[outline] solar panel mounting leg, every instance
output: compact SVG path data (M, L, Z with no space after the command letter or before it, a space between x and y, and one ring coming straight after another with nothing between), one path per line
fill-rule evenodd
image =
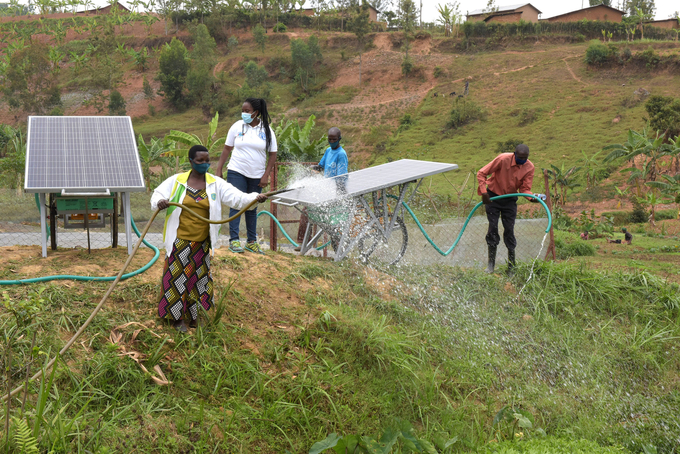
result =
M124 217L125 227L126 239L128 250L128 255L131 255L133 246L132 242L131 233L132 230L131 225L131 215L130 192L122 192Z
M46 216L46 197L45 193L39 193L39 199L41 224L41 237L42 253L42 257L47 257L47 239Z

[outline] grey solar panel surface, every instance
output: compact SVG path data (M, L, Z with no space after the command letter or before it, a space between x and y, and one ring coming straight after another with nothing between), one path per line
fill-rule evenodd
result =
M112 191L142 191L146 189L130 117L96 117L92 116L72 117L30 116L28 122L25 191L30 192L59 192L63 189L72 192L94 192L108 189Z
M434 162L405 159L388 163L348 173L346 176L341 176L309 182L305 181L303 188L293 190L277 196L274 201L278 199L286 203L292 203L296 202L305 205L323 205L345 197L353 197L358 196L382 189L417 180L429 176L457 169L459 165ZM342 180L346 180L344 193L338 190L338 185Z

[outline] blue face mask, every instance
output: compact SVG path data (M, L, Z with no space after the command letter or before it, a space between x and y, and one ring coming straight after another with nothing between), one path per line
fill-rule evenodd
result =
M526 163L528 159L521 159L517 158L517 156L515 153L515 161L517 165L522 165Z
M332 142L329 141L329 143L330 147L335 150L336 149L340 146L340 139L336 140L338 141Z
M191 162L192 167L197 173L201 174L205 174L208 170L210 166L210 162L206 163L197 164L192 161Z
M250 124L253 120L252 114L248 113L242 112L242 119L246 124Z

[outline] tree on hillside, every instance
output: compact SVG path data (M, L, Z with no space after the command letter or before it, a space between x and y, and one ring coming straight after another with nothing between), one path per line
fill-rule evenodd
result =
M309 80L310 74L317 62L321 61L322 57L316 36L312 35L306 42L301 39L292 40L290 44L291 48L291 58L295 71L294 80L299 83L303 91L307 92L309 88Z
M249 61L244 70L246 77L245 85L239 90L239 93L243 99L251 97L262 98L267 98L271 91L271 85L267 82L268 74L264 66L259 65L253 61Z
M163 96L176 108L181 108L185 106L184 90L190 65L187 50L184 44L180 41L173 37L171 44L166 44L162 51L159 58L159 72L157 78L161 84L161 89L157 92Z
M49 55L49 49L47 45L38 41L34 41L29 45L12 53L9 58L4 77L1 83L2 91L9 105L13 109L20 108L30 113L43 114L53 107L61 103L60 93L53 73Z
M399 20L399 24L402 29L409 35L411 34L416 26L417 16L417 9L415 3L411 0L399 0L398 10ZM408 40L411 37L407 37Z
M253 28L252 33L255 41L258 46L264 55L266 43L267 37L266 37L264 28L259 24L258 24Z
M193 32L194 42L193 48L189 55L191 63L190 67L187 73L186 84L189 91L190 99L200 105L209 114L210 102L212 98L212 87L214 82L213 69L217 62L215 53L216 43L210 34L207 28L204 24L199 24Z
M646 15L653 19L656 9L654 0L629 0L626 2L625 11L631 16L638 16L638 9L642 11Z
M350 28L356 36L359 43L359 54L360 58L359 77L359 86L361 86L362 78L362 56L365 48L366 40L366 36L371 30L371 26L369 18L369 5L366 0L363 0L361 6L356 8L356 10L350 21Z
M654 95L649 98L645 104L645 109L649 117L649 124L652 129L664 132L667 139L671 139L680 135L680 100L672 97L667 97L658 95Z
M611 0L589 0L589 2L590 6L594 6L601 5L610 6L611 8Z

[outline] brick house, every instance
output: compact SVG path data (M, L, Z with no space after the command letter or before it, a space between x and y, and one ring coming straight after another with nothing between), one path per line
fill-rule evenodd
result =
M518 4L498 7L496 11L490 12L483 10L479 10L473 11L467 14L467 21L475 22L478 21L484 21L488 23L493 22L501 22L505 23L512 22L518 22L522 20L535 23L538 22L538 17L542 12L529 3L526 4Z
M664 20L657 20L646 22L646 24L651 26L666 29L680 29L680 22L676 19L666 19Z
M110 4L106 6L84 11L80 11L75 14L79 15L90 15L109 14L113 8L114 4ZM130 10L117 1L115 5L119 12L130 12Z
M576 22L581 20L598 21L607 21L620 23L625 13L625 12L602 4L581 9L548 18L542 20L549 22Z

